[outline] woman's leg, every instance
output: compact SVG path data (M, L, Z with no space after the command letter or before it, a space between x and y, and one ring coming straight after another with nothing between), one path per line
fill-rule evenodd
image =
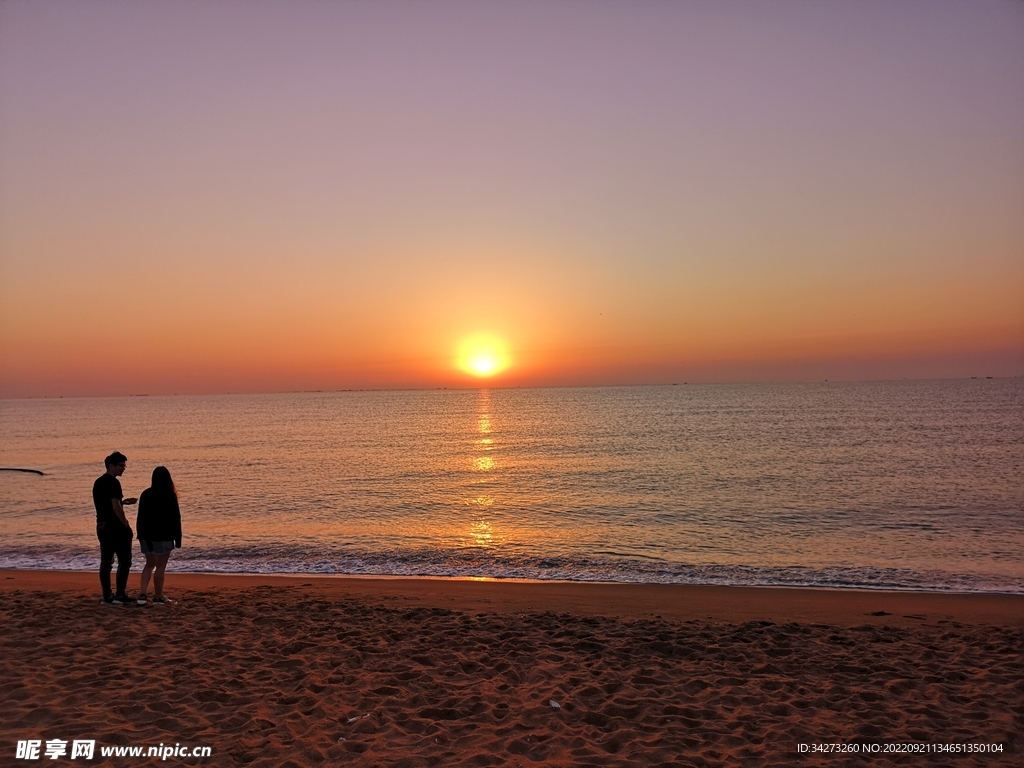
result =
M152 554L145 554L146 562L141 575L141 585L140 590L141 594L145 595L148 587L151 575L157 563L157 556Z
M154 578L154 586L155 598L159 598L163 596L164 575L167 562L169 557L169 553L162 555L154 555L156 567Z

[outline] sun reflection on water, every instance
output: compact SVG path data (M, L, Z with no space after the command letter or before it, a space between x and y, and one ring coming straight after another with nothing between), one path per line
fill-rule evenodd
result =
M466 504L479 512L489 511L495 505L494 488L495 478L493 474L497 467L497 463L491 454L497 446L493 433L489 391L481 390L479 394L476 424L477 439L473 442L476 455L471 458L474 473L491 473L476 476L474 480L468 482ZM468 521L468 530L464 540L467 546L482 548L490 548L501 542L490 521L473 516Z
M479 395L477 426L478 433L484 436L474 442L482 450L486 452L492 451L495 447L494 440L491 436L492 428L490 409L490 395L488 390L482 390ZM494 459L489 456L485 455L473 459L473 469L478 472L487 472L493 470L496 465Z
M489 523L483 520L472 523L470 530L470 535L475 546L486 548L492 544L494 536L492 529Z

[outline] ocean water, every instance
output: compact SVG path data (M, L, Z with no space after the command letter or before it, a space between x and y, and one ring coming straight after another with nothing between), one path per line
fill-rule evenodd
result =
M1024 380L1019 379L790 384L692 385L649 387L353 392L0 401L0 466L41 469L45 476L0 471L0 568L93 569L99 560L90 490L106 454L118 449L130 457L122 483L127 496L139 496L156 465L168 466L180 491L185 547L172 555L169 570L269 573L365 574L765 585L795 585L1024 593Z

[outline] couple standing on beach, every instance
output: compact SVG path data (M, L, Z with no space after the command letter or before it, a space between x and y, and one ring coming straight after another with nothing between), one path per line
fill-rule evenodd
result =
M101 557L99 573L104 603L119 605L145 605L148 600L146 592L152 575L155 589L154 605L170 602L163 594L164 572L170 553L181 546L181 524L177 493L169 472L164 466L157 467L153 470L151 487L143 491L140 499L124 498L119 478L125 472L127 457L118 451L105 458L106 472L97 479L93 487L93 498L97 515L97 535L100 543ZM147 558L142 574L140 594L135 602L128 597L126 590L132 559L133 533L123 508L132 504L139 503L136 526L142 554ZM118 562L115 593L111 592L110 577L115 555Z

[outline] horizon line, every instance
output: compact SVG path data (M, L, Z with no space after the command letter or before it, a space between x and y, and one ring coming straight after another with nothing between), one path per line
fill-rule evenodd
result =
M814 379L798 380L714 381L602 384L550 384L485 386L380 387L322 389L247 391L234 392L230 391L179 393L142 393L111 395L52 395L13 397L0 397L0 402L23 400L62 399L119 399L149 397L208 397L298 394L330 394L376 392L415 392L544 389L617 388L690 386L759 385L773 384L777 385L881 383L908 381L918 382L939 381L1003 380L1024 378L1024 373L1005 376L915 377L868 379Z

